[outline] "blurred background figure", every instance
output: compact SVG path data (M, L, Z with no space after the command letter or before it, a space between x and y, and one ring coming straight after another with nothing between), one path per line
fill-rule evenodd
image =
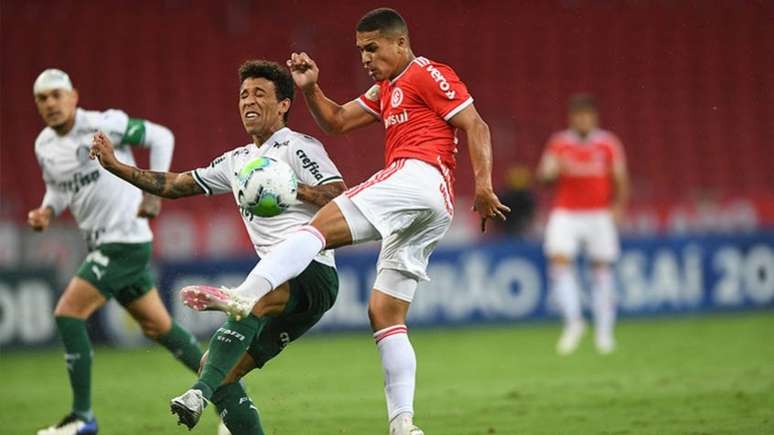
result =
M507 220L497 222L499 228L505 235L522 238L528 234L535 215L536 203L535 195L532 190L532 175L529 168L525 165L517 164L512 166L506 171L505 182L505 188L498 195L504 205L508 206L511 210Z
M564 355L574 352L585 330L579 286L574 269L574 263L581 249L585 249L592 264L591 287L592 310L595 323L595 343L599 352L608 353L614 350L613 328L615 320L615 293L612 267L620 251L616 223L622 218L629 195L629 183L623 150L620 142L612 133L599 128L597 105L592 95L578 94L570 98L568 106L569 129L554 134L549 140L538 169L540 179L546 183L557 182L556 193L546 229L544 250L550 261L549 269L550 283L564 318L564 329L557 345L557 352Z

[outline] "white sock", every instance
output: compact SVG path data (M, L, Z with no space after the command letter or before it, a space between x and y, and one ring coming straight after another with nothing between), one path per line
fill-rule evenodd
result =
M237 293L244 297L259 299L276 287L297 276L304 271L314 258L326 246L325 237L314 227L307 225L276 246L269 255L262 259L249 274L243 283L235 289Z
M614 279L612 271L610 267L597 267L593 269L592 306L595 322L595 328L598 335L612 335L614 325L616 316L616 306L614 286Z
M553 289L559 305L566 325L578 324L582 321L580 298L578 286L575 279L573 267L561 265L563 266L551 266L550 272Z
M374 336L380 355L385 377L385 391L388 415L388 421L392 421L401 414L413 415L413 402L415 386L416 366L416 359L414 351L407 335L407 329L405 325L396 325L375 332Z

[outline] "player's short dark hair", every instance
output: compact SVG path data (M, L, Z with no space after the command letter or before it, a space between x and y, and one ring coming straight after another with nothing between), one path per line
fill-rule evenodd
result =
M263 60L248 60L241 65L239 69L240 86L247 78L263 78L270 81L274 84L277 101L281 101L287 99L292 102L294 98L295 88L294 82L288 70L275 62ZM289 111L284 114L284 121L287 125Z
M595 97L593 95L586 93L580 93L571 96L568 101L568 111L571 113L582 111L588 111L597 112L597 105Z
M356 32L366 32L379 31L385 33L391 33L408 34L408 27L404 19L396 10L389 8L377 8L366 13L359 21L356 28Z

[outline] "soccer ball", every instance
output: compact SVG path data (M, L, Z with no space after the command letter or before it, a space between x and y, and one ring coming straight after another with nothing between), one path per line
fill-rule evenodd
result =
M246 163L237 175L237 204L245 211L260 217L272 217L280 214L296 201L297 183L296 177L290 166L284 162L268 157L259 157Z

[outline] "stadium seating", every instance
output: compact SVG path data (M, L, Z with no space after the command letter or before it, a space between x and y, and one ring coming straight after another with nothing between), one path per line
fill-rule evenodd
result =
M403 12L410 24L415 52L451 64L468 84L494 134L498 178L511 162L536 163L547 135L563 127L565 102L569 94L584 89L600 96L604 125L619 134L626 147L638 197L655 199L690 195L699 190L745 195L765 192L774 182L769 156L773 148L767 136L774 118L774 64L774 28L769 20L772 4L749 2L745 8L722 2L706 8L691 2L647 2L648 20L641 11L646 3L577 1L523 2L491 2L472 9L464 2L450 2L441 10L426 2L395 1L394 6ZM368 88L368 79L359 66L352 28L364 9L353 4L335 8L298 8L289 3L262 9L257 2L229 2L226 9L207 1L140 1L122 9L98 1L64 2L57 14L51 14L43 1L4 3L2 21L46 22L47 33L33 25L6 27L2 44L2 170L0 176L3 206L17 216L38 203L43 191L31 146L41 126L30 95L31 84L39 71L52 65L68 70L80 92L82 107L97 109L112 107L168 125L176 133L177 145L173 168L181 170L203 165L227 149L247 142L236 109L237 66L246 58L263 57L283 61L291 50L307 50L322 67L321 81L330 96L342 102ZM351 185L360 181L382 165L382 132L379 126L342 138L329 138L319 132L299 100L291 117L293 127L323 138ZM457 188L462 194L471 192L470 171L463 146ZM206 211L214 203L184 200L165 206ZM10 42L23 40L42 50L9 53ZM69 33L93 42L85 46L69 44ZM36 178L20 189L22 178Z

